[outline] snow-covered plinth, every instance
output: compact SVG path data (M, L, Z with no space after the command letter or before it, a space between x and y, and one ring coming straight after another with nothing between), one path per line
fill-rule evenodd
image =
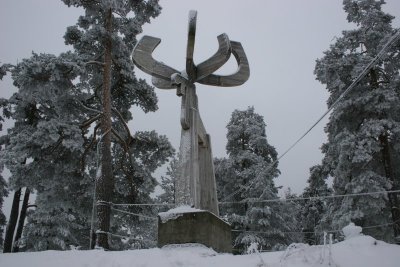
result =
M158 232L158 246L161 247L171 244L180 244L195 243L202 244L213 249L218 252L232 252L231 237L231 226L225 222L211 212L202 210L195 209L185 206L159 213Z

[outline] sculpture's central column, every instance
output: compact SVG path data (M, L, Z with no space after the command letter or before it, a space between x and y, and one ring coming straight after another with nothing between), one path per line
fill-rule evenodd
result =
M197 124L198 112L196 90L194 85L192 84L185 85L181 84L182 95L181 106L181 124L182 128L181 133L181 137L179 153L179 166L178 168L179 172L177 176L178 178L176 182L175 196L176 204L179 205L189 205L200 209L200 193L199 168L198 133Z

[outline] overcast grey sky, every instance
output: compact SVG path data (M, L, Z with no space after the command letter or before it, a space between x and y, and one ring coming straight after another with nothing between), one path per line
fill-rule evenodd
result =
M155 58L177 69L184 69L188 11L193 9L198 11L195 62L199 63L213 54L217 49L217 35L226 32L230 39L241 42L249 60L251 74L249 81L242 86L233 88L222 88L197 85L200 113L207 131L211 134L214 156L225 156L226 134L226 125L233 110L254 106L257 113L263 115L267 125L267 134L269 142L281 154L309 128L326 110L327 93L323 86L316 81L313 72L315 62L344 30L353 27L346 22L341 0L250 0L246 1L232 0L160 0L163 9L160 16L144 27L144 34L161 38L162 42L153 54ZM75 24L81 11L75 8L69 8L60 1L54 0L2 0L0 12L1 37L0 48L0 63L15 63L23 58L30 56L31 51L57 54L68 49L65 45L62 37L67 26ZM280 161L279 168L282 174L275 183L287 187L291 187L296 193L300 193L306 184L310 167L319 163L322 157L319 148L326 139L323 128L328 120L324 120L297 146ZM159 110L153 114L144 114L139 109L134 109L134 120L130 125L131 131L156 129L159 133L167 135L175 148L179 148L180 128L179 120L180 100L174 92L156 89L159 100ZM395 16L400 18L400 0L387 0L384 10ZM8 77L0 85L0 96L10 96L14 90ZM218 73L230 73L236 68L233 59ZM137 74L150 82L150 77L137 69ZM395 18L395 26L399 27L399 19Z

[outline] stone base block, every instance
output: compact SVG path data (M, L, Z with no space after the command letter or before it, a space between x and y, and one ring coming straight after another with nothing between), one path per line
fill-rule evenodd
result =
M217 252L228 253L232 253L231 234L231 229L230 225L208 211L196 211L198 212L176 213L166 218L162 216L158 216L158 246L161 247L170 244L175 244L198 243L214 249Z

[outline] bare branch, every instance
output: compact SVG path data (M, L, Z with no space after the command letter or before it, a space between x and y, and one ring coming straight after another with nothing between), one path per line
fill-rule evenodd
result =
M62 132L60 136L60 137L57 141L55 145L53 146L49 153L50 154L52 154L61 144L64 139Z
M101 124L102 123L100 123L96 125L93 131L93 136L91 141L87 147L85 149L81 157L80 164L81 162L81 172L85 171L84 170L85 158L87 154L88 153L90 148L94 146L92 145L95 143L97 135L97 131Z
M117 133L115 129L112 128L111 130L112 132L118 140L123 148L125 152L128 156L129 163L133 166L133 161L132 156L130 152L130 150L129 143L126 143L121 136Z
M124 127L127 132L128 136L128 139L127 144L130 144L132 139L132 138L129 127L128 126L122 115L117 109L113 108L112 107L112 111L117 114L117 115Z
M101 118L102 114L97 114L96 116L92 117L85 121L80 125L80 128L86 128L90 126L93 122Z
M389 83L390 78L388 76L386 72L382 68L378 66L378 67L375 68L376 70L384 76L385 81L383 82L380 83Z
M111 128L111 131L118 140L125 152L128 152L129 148L128 150L128 146L127 144L124 140L117 132L114 128Z
M87 106L80 101L77 101L82 107L90 111L101 114L103 113L100 111Z
M113 13L121 17L122 18L126 17L126 14L121 13L115 10L112 10Z
M93 65L98 65L102 67L104 67L104 63L103 62L95 61L89 61L84 63L86 64L84 65L95 64Z

